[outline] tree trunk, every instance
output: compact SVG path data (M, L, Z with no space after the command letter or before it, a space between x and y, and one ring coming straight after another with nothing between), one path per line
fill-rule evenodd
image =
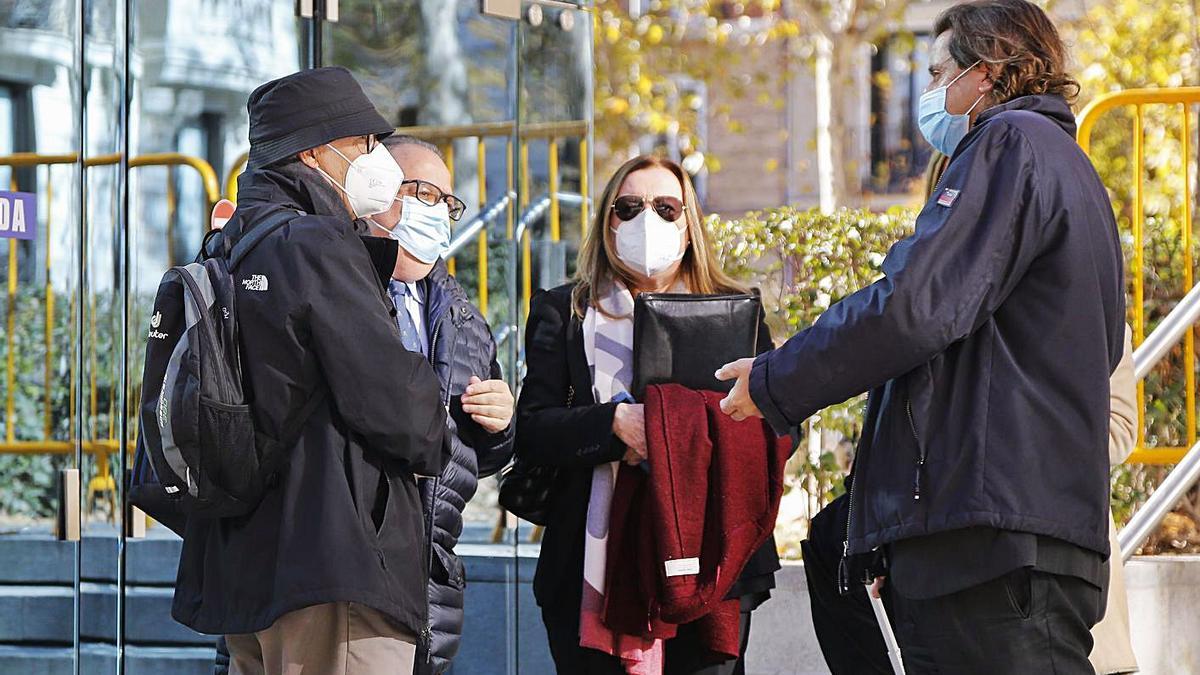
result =
M461 49L458 34L460 27L457 15L458 3L444 0L419 0L424 36L424 84L420 87L421 97L418 120L423 125L437 126L469 124L473 121L468 108L469 90L467 64ZM461 197L471 211L476 211L485 205L475 203L478 199L477 156L474 143L467 139L460 139L452 145L454 149L452 171L456 179L452 190Z
M838 35L834 41L819 35L816 39L815 91L816 107L816 137L819 205L823 213L827 213L860 197L862 192L861 174L864 164L856 134L859 93L854 77L861 42L855 33Z
M837 184L839 188L837 206L856 205L862 195L862 171L867 162L863 151L864 145L859 142L862 133L861 116L861 84L856 74L861 65L859 61L862 43L857 33L850 32L834 42L831 73L832 113L831 137L833 153L838 169Z
M816 144L819 206L822 213L831 213L842 200L840 181L841 174L833 139L835 124L833 117L832 73L835 48L833 42L823 34L815 37L816 54L814 72L816 115Z

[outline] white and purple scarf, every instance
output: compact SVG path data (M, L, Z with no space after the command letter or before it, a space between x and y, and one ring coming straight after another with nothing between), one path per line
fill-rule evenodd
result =
M585 533L583 596L581 607L580 645L619 657L627 673L639 675L659 675L663 672L663 640L648 640L641 637L614 633L603 624L603 617L610 511L619 462L608 462L595 467L592 478ZM608 314L589 306L582 327L585 352L592 380L594 400L599 404L611 401L627 393L632 383L633 371L633 320L634 300L629 290L619 282L612 282L604 290L597 302Z

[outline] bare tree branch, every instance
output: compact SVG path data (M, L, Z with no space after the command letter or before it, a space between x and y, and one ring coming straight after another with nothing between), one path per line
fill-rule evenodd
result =
M910 3L909 0L887 0L876 14L863 25L860 34L864 40L872 41L893 22L903 17Z
M822 12L822 3L818 0L792 0L789 4L794 10L793 15L807 20L814 32L828 39L833 39L835 35L831 22Z

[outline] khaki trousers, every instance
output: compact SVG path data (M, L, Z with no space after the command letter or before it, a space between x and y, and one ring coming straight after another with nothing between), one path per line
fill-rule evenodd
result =
M1130 624L1126 591L1123 576L1123 568L1115 525L1110 518L1110 542L1112 551L1109 563L1110 573L1106 614L1102 620L1091 629L1095 644L1089 658L1099 675L1111 675L1117 673L1132 673L1137 671L1137 662L1131 645Z
M270 627L258 633L226 636L231 662L230 675L372 675L376 673L392 673L407 674L413 672L416 650L416 638L377 610L355 603L338 602L312 606L285 614Z

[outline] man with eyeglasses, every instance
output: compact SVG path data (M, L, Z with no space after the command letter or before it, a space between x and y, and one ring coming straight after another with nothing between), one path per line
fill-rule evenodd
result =
M400 250L387 288L396 310L395 316L408 350L423 354L433 365L450 414L447 420L450 458L439 477L420 481L422 504L425 514L430 573L428 582L429 618L422 653L418 655L416 674L441 673L448 669L458 649L463 626L465 574L454 549L463 528L462 511L476 492L478 478L495 474L510 461L513 451L513 395L502 377L496 358L497 349L486 321L448 270L444 257L448 248L451 222L461 220L466 205L452 193L453 179L438 147L411 136L390 136L382 142L406 175L391 210L373 217L375 234L397 240Z
M285 461L261 503L247 517L187 520L173 608L173 618L202 633L226 635L233 674L411 672L427 622L425 537L417 476L439 476L448 457L447 416L433 367L403 344L386 288L400 248L394 240L367 236L371 217L390 208L405 176L379 140L393 132L345 68L306 70L262 85L251 94L248 105L250 149L247 171L239 178L238 208L226 227L205 241L208 255L248 250L233 271L242 365L259 451L276 448Z

